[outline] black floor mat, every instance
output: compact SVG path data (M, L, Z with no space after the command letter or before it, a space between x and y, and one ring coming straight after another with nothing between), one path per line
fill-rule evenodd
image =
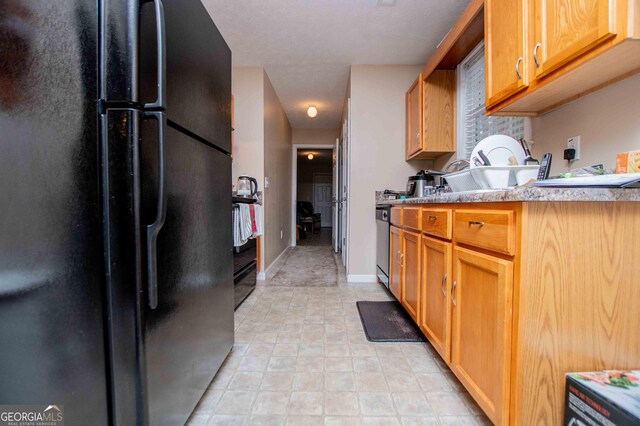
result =
M374 342L422 342L426 340L421 331L404 309L398 301L360 301L356 302L367 340Z

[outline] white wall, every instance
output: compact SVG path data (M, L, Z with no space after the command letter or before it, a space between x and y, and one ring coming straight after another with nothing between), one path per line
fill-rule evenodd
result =
M349 216L349 257L347 273L352 276L369 276L375 281L376 260L375 191L386 189L405 190L407 177L414 174L419 170L428 167L432 162L419 161L410 163L405 161L405 94L420 71L421 66L392 65L384 66L357 65L351 67L350 87L351 107L351 131L350 164L351 182Z
M234 133L233 148L232 181L235 185L238 175L247 174L254 177L258 180L261 191L264 179L264 88L263 69L259 67L241 67L232 69L232 91L234 98Z
M635 75L577 100L545 115L532 120L533 139L535 143L532 147L533 155L539 158L546 152L553 153L552 174L568 171L567 162L563 160L563 152L569 137L581 135L581 159L573 162L571 168L603 163L606 168L615 168L616 153L640 148L640 75Z
M336 140L340 135L340 128L313 128L307 129L301 128L293 129L293 144L308 144L312 145L321 144L334 146Z
M278 257L285 250L291 245L291 204L292 172L291 168L292 130L286 114L266 73L264 73L264 172L269 181L269 188L264 188L265 240L265 267L268 268Z

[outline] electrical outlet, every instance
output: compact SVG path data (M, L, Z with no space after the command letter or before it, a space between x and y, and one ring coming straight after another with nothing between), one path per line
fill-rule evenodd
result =
M574 160L579 160L580 158L580 136L576 136L568 138L567 143L567 149L575 149L575 155Z

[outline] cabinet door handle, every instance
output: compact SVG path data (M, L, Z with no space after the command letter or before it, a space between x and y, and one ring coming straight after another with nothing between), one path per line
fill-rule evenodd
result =
M475 225L482 226L486 225L485 224L485 222L479 221L470 221L468 222L469 226Z
M429 218L427 219L432 220L437 220L438 218L438 216L431 215L427 217Z
M452 302L454 306L457 306L457 302L455 298L455 291L457 284L457 280L454 280L453 284L452 285L451 292Z
M442 279L441 288L443 295L443 297L447 298L446 297L446 290L445 285L447 277L447 274L445 273Z
M419 140L420 136L420 133L417 133L416 135L416 139Z
M540 63L538 58L537 55L538 48L542 47L540 42L537 42L533 50L533 53L534 61L536 65L536 67L540 67Z
M400 257L401 263L400 261L400 265L403 269L405 266L404 257L404 253L400 253Z
M523 57L521 56L517 59L516 63L515 68L516 73L518 77L518 79L522 79L522 75L519 69L519 66L522 61L523 61Z

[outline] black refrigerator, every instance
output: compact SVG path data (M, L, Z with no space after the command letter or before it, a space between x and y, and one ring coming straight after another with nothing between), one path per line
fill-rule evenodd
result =
M0 404L62 404L66 425L183 425L233 345L233 293L231 211L231 53L200 0L66 0L44 1L1 0L0 11Z

